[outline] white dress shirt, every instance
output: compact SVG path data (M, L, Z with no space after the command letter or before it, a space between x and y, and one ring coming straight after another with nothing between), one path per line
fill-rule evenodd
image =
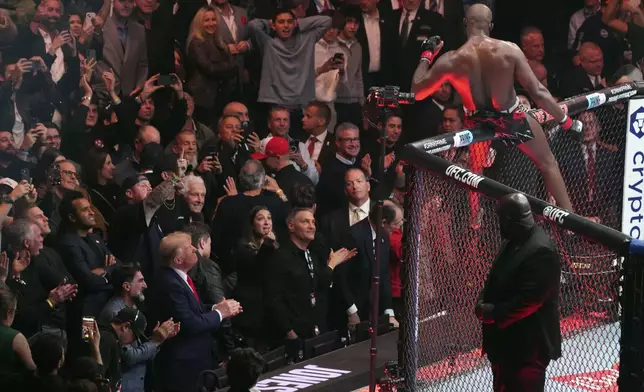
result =
M220 10L220 11L222 18L225 22L228 28L231 33L234 42L238 42L237 33L237 27L235 21L234 9L233 8L229 6L230 10L230 14L226 15L223 11Z
M311 135L311 136L307 141L306 145L307 151L308 151L310 144L314 142L310 139L313 137L317 139L317 141L314 146L313 153L310 158L314 161L318 161L322 148L325 142L328 131L326 130L320 134L316 136Z
M188 283L188 279L187 281L188 276L185 272L175 268L172 268L174 272L176 272L181 278L185 283L189 290L195 294L195 298L198 294L194 292ZM221 322L223 319L221 312L215 308L216 306L217 305L213 304L211 310L217 312Z
M12 133L14 140L14 145L16 149L20 149L24 140L25 133L25 129L24 122L18 110L16 103L15 96L13 100L14 112L15 117L14 124L12 129Z
M366 199L368 200L360 206L356 206L350 203L349 204L349 219L350 227L362 220L369 216L370 208L370 199Z
M325 4L326 2L327 9L333 10L334 8L332 4L331 5L331 0L314 0L318 13L320 13L324 11L325 9Z
M55 58L49 70L53 81L56 83L62 78L65 72L64 54L63 53L62 48L58 48L55 52ZM45 51L48 52L51 47L53 40L50 34L39 28L38 30L43 39L45 46Z
M372 16L366 13L363 13L363 21L368 44L369 56L369 65L368 72L377 72L381 70L381 51L380 53L381 45L380 18L379 12L376 8L376 13Z
M409 21L407 34L409 37L409 34L412 28L414 20L415 20L417 13L418 9L412 11L408 11L404 9L403 9L400 20L399 25L399 36L402 36L402 28L405 17L407 17Z

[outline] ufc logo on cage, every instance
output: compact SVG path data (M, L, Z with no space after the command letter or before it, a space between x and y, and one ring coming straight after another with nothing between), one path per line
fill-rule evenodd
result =
M631 115L631 131L636 137L641 138L644 136L644 107L640 108Z

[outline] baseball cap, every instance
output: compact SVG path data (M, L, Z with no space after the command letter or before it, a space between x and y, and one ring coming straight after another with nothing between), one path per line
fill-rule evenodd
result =
M123 190L126 191L131 189L137 184L140 182L144 181L148 181L148 179L145 175L141 174L136 174L138 175L134 175L130 176L123 180L122 187Z
M267 143L265 148L264 153L258 152L252 154L251 157L252 159L261 160L265 159L269 157L274 157L286 155L290 153L289 143L287 139L279 136L274 136Z
M125 323L129 323L132 330L137 339L145 336L145 332L147 325L147 321L143 313L139 310L135 308L129 307L125 307L114 316L113 321L121 324Z

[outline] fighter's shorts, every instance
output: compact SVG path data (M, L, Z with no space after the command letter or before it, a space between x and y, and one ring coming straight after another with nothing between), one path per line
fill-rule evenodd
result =
M464 124L465 129L479 128L484 131L494 132L497 139L501 141L508 147L512 147L535 138L528 123L527 114L528 109L523 106L517 97L515 104L507 110L501 111L478 110L467 114Z

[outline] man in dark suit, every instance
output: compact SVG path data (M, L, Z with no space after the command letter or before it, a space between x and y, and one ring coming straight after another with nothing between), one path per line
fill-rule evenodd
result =
M421 7L421 0L403 0L403 8L394 11L386 18L387 30L386 34L388 41L389 49L386 49L387 55L396 60L388 62L390 67L385 72L393 77L392 81L404 92L410 91L411 83L421 52L421 45L425 39L437 35L442 37L446 46L451 45L451 37L446 35L443 17L439 14Z
M148 64L145 29L142 25L133 21L131 17L134 6L134 0L114 0L113 5L113 15L106 20L103 32L103 59L99 64L99 75L106 71L112 69L117 79L117 94L127 95L139 87L143 87L148 75Z
M316 167L319 167L327 161L334 158L336 150L334 135L327 129L331 120L331 111L329 107L326 103L319 101L312 101L304 110L304 115L302 121L303 130L310 135L306 141L301 140L305 144L311 158L316 163Z
M247 29L248 21L247 11L243 8L230 4L229 0L215 0L214 2L218 11L217 16L218 27L216 32L216 36L218 40L228 47L229 51L237 65L239 86L235 89L234 93L241 94L243 85L249 82L248 74L245 68L245 55L250 49L250 42ZM237 95L240 99L242 95Z
M555 246L542 229L536 225L528 200L523 194L515 193L502 197L498 210L501 235L508 240L492 265L476 307L476 314L483 324L483 349L491 363L494 379L494 391L544 391L546 369L550 361L561 357L561 339L558 308L561 267L559 257Z
M350 235L346 241L348 247L357 249L357 255L339 268L334 278L335 283L333 290L335 303L331 315L332 320L334 312L337 316L337 328L355 327L362 320L370 320L371 312L371 297L373 267L375 263L376 230L378 230L377 209L373 206L368 217L350 227ZM391 289L389 277L389 255L390 251L389 236L393 230L402 226L403 222L403 215L402 210L389 201L383 204L381 226L382 234L380 270L379 314L388 314L390 325L399 326L392 308Z
M359 131L356 125L349 123L343 123L337 126L336 137L336 153L334 158L323 163L320 178L316 188L317 198L317 208L316 213L320 216L325 213L332 211L344 205L346 201L346 197L343 191L344 187L344 174L348 169L360 167L360 142Z
M570 194L574 210L579 214L594 220L599 220L604 225L617 228L619 216L618 209L621 205L619 194L615 189L619 189L623 176L623 166L620 162L618 148L600 140L601 125L596 113L592 111L587 111L580 114L578 118L584 123L584 138L582 143L575 142L558 132L553 137L552 145L553 153L557 159L565 157L566 164L560 167L566 185L579 191Z
M588 93L605 87L606 81L602 76L604 65L603 54L599 46L591 42L586 42L580 47L579 54L580 65L572 70L567 76L561 80L560 87L560 95L565 98L568 98L579 94Z
M312 246L316 231L315 221L312 210L297 208L292 210L287 219L289 238L281 244L268 262L265 291L266 295L267 313L272 320L271 325L274 331L276 342L281 343L284 338L291 344L293 340L311 338L326 331L327 301L328 292L331 286L333 269L355 255L355 250L340 249L335 252L323 252L320 247Z
M232 317L241 312L241 305L235 300L223 300L215 305L207 305L202 303L197 293L194 283L187 273L198 261L197 250L192 244L191 236L187 233L175 232L163 238L160 247L162 267L157 276L157 288L152 306L158 320L172 319L181 324L181 330L175 339L167 342L155 358L156 375L158 376L159 390L170 392L193 392L201 371L216 368L212 357L214 342L213 332L220 327L222 320Z
M330 213L320 216L319 231L331 247L337 248L344 244L349 234L349 228L359 222L365 219L369 216L371 210L370 195L371 186L363 170L359 168L352 168L347 170L343 177L345 186L344 191L347 197L348 203Z
M381 11L383 1L379 4L377 0L361 0L360 5L362 13L362 19L356 34L356 38L360 44L362 49L362 72L364 83L365 97L370 87L375 86L383 86L388 84L388 75L383 72L384 68L385 51L386 47L385 26L385 17L386 13Z

